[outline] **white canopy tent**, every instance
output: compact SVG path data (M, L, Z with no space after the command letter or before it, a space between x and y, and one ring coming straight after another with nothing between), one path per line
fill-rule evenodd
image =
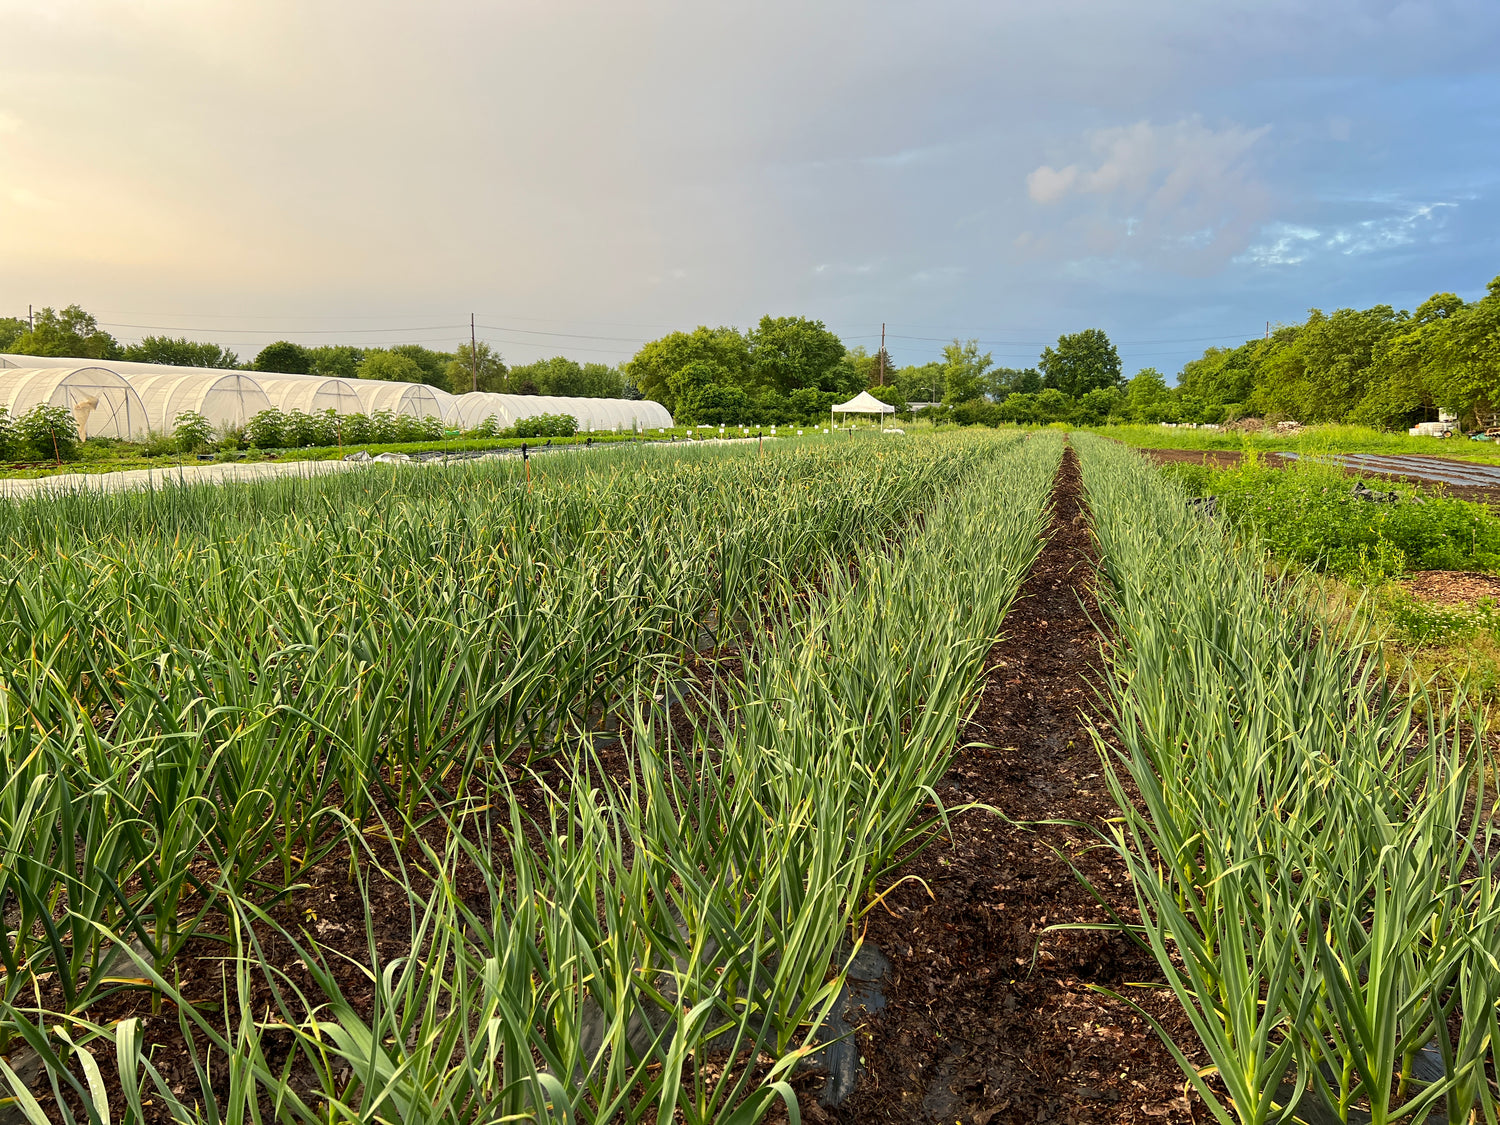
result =
M256 414L271 407L270 399L251 373L232 370L186 368L155 365L152 373L138 373L133 370L121 372L140 395L146 409L151 429L163 434L171 434L175 429L177 415L190 411L200 414L214 427L242 427Z
M862 392L847 402L833 406L831 410L832 414L871 414L880 417L882 424L884 415L895 413L895 407L880 401L866 391Z
M64 408L73 415L81 438L102 437L130 440L145 437L149 428L147 411L139 394L122 376L106 368L93 366L30 368L11 367L0 370L0 404L14 420L43 404Z

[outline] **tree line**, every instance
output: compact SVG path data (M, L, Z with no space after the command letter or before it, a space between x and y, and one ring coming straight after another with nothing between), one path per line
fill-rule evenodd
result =
M0 351L47 356L69 356L425 383L456 393L482 391L584 397L648 398L663 403L682 424L816 424L836 404L864 390L905 413L913 403L930 404L928 418L959 424L1157 422L1218 422L1249 414L1314 422L1351 422L1400 429L1446 408L1470 419L1500 410L1500 277L1481 299L1468 303L1451 293L1436 294L1411 313L1382 304L1366 310L1311 311L1307 319L1233 348L1211 348L1182 368L1175 386L1149 366L1126 381L1116 347L1099 328L1064 335L1028 369L1000 367L972 341L953 340L935 361L899 367L886 352L849 347L819 319L765 316L751 329L700 326L652 340L623 364L580 363L562 356L510 367L486 342L442 352L414 344L372 349L343 345L309 347L282 340L267 346L248 364L222 345L156 336L123 347L81 308L43 309L34 321L0 318Z
M100 327L95 317L75 304L61 310L43 308L32 320L0 317L0 352L48 357L72 357L209 368L236 369L350 379L373 379L427 384L456 394L477 390L502 393L609 398L639 398L620 368L557 357L510 367L491 346L481 341L473 351L467 341L447 352L411 344L380 348L337 345L310 347L282 340L263 347L252 361L243 363L235 352L221 345L153 335L125 346Z

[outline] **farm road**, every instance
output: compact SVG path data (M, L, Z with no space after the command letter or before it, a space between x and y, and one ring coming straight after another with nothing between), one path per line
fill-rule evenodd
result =
M1107 921L1107 915L1069 869L1073 862L1124 917L1136 919L1135 900L1118 862L1087 829L1038 821L1073 820L1097 827L1115 812L1081 713L1092 709L1102 661L1092 589L1094 562L1075 455L1068 449L1058 477L1048 543L1004 624L1005 637L990 654L988 684L963 740L984 743L961 752L938 790L947 806L987 802L1024 826L976 809L954 818L952 839L942 838L898 872L904 881L885 899L892 913L875 907L867 936L892 962L886 1009L870 1017L857 1043L867 1066L853 1095L831 1115L837 1121L998 1125L1015 1122L1183 1122L1195 1120L1182 1095L1182 1074L1150 1028L1125 1005L1087 990L1092 983L1129 993L1177 1034L1187 1026L1165 991L1132 988L1130 983L1160 979L1154 960L1115 932L1045 930L1056 924Z

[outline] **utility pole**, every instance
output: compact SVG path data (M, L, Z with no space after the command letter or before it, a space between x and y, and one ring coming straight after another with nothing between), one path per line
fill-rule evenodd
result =
M879 356L879 368L878 385L884 387L885 343L885 338L886 326L883 321L882 325L881 340Z
M1265 339L1269 341L1269 321L1267 321L1265 331Z
M28 331L34 332L34 313L33 306L29 304L28 307Z
M475 324L475 316L471 311L471 358L472 390L477 392L477 338Z

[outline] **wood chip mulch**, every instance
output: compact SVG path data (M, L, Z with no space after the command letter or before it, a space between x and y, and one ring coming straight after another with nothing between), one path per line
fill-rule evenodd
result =
M887 896L891 912L875 908L867 935L893 963L885 1009L870 1016L859 1035L865 1070L853 1095L837 1110L804 1109L813 1120L991 1125L1025 1122L1181 1122L1209 1120L1206 1106L1184 1098L1183 1074L1149 1026L1129 1006L1090 990L1092 984L1126 993L1164 1022L1181 1044L1196 1044L1152 957L1115 930L1049 930L1058 924L1107 923L1109 917L1069 868L1075 864L1121 916L1137 922L1135 899L1119 861L1094 832L1115 813L1083 715L1092 711L1103 658L1092 591L1094 559L1075 456L1069 449L1057 480L1049 542L1005 621L1005 637L990 655L990 677L964 740L981 743L960 752L938 792L950 807L977 800L995 806L1011 821L977 809L954 818L952 838L935 843L896 874L921 877L932 894L909 878Z
M1474 572L1442 571L1422 571L1414 573L1397 583L1418 599L1444 605L1471 604L1485 598L1500 599L1500 577Z

